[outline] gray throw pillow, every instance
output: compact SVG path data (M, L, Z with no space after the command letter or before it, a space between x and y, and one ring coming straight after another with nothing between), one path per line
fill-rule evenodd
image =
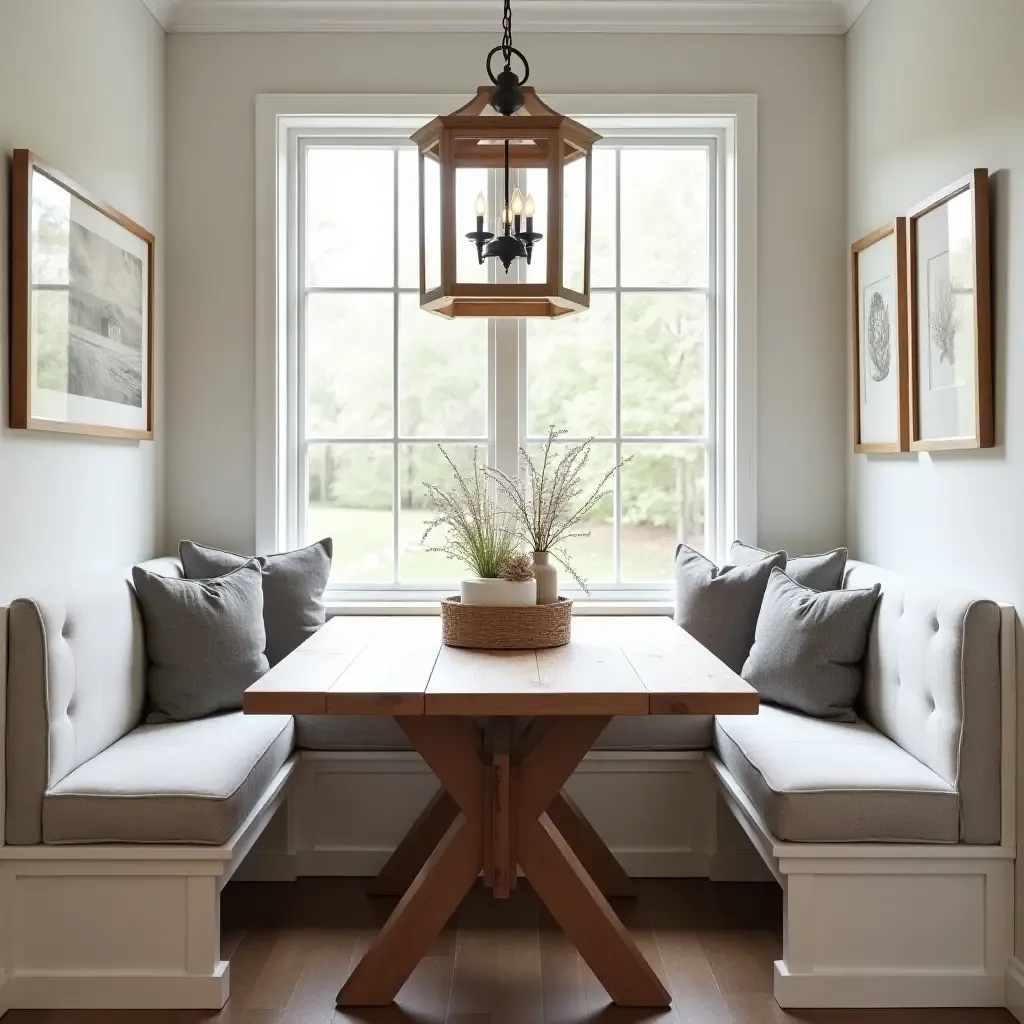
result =
M784 567L787 575L802 585L821 591L841 589L845 568L848 557L848 551L844 546L824 553L804 556L788 557ZM760 548L745 544L737 540L732 545L730 551L730 563L737 565L742 565L768 557L770 553Z
M854 706L863 681L863 660L881 586L863 590L840 590L819 592L795 582L780 569L774 569L771 574L758 617L754 643L740 675L768 701L815 717L845 722L857 721Z
M677 546L675 561L676 601L675 622L683 628L728 666L738 673L742 667L752 645L761 602L772 569L785 564L785 553L779 552L747 565L719 567L700 553L684 544Z
M333 546L331 538L326 538L305 548L258 558L263 570L263 616L266 635L266 653L269 664L273 667L320 628L326 622L323 595L330 576ZM245 556L184 540L179 543L179 555L187 579L198 579L217 577L235 569L247 561Z
M265 647L261 569L258 561L252 558L232 572L214 579L194 580L168 578L136 566L131 570L134 587L141 606L148 658L147 693L151 710L147 720L151 723L196 719L221 711L241 708L243 691L268 670Z

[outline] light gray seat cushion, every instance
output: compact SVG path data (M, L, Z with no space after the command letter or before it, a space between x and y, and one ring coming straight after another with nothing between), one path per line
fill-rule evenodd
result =
M633 751L684 750L710 749L713 742L713 719L709 716L654 716L650 717L621 717L613 719L596 743L594 749ZM412 746L392 718L376 716L297 716L295 744L298 749L319 750L409 750Z
M140 726L80 766L47 791L43 801L43 838L45 843L165 843L224 844L234 833L292 752L294 725L290 716L248 716L235 712L192 721Z
M1001 720L1000 649L1000 609L994 602L948 587L910 579L866 563L851 562L843 586L860 590L880 583L881 594L868 643L859 715L933 771L960 794L960 840L974 845L1000 842L1000 724Z
M959 800L955 789L926 766L865 722L850 724L824 721L763 704L757 716L719 716L715 726L715 751L746 794L771 833L781 841L802 842L956 843L959 835Z

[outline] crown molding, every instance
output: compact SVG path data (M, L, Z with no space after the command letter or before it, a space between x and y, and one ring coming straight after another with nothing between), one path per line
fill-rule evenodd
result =
M815 34L843 35L871 0L518 0L514 12L518 32ZM497 0L142 0L168 32L478 32L497 33L501 25Z
M171 31L173 27L176 11L179 5L179 0L142 0L143 5L147 8L160 25L167 31Z

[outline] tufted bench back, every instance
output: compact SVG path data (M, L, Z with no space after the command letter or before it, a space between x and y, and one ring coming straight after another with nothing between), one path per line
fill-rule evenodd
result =
M8 612L8 657L6 733L6 843L31 846L42 841L41 826L43 793L140 723L145 693L146 659L142 618L131 586L125 577L113 575L84 581L65 589L44 591L13 601ZM173 559L158 559L146 566L165 575L181 575L180 565Z
M954 590L926 585L869 564L850 561L843 586L852 589L881 585L881 596L869 640L860 710L862 717L957 789L960 799L960 841L982 845L1000 842L1000 746L1001 724L1000 639L1001 611L996 603Z

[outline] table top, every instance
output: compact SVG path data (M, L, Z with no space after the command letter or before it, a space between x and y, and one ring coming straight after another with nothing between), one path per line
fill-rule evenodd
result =
M597 715L603 716L757 714L758 692L667 617L574 617L570 644L548 650L492 651L453 648L442 645L440 618L432 616L341 616L330 619L320 630L245 691L243 708L249 714L513 716Z

